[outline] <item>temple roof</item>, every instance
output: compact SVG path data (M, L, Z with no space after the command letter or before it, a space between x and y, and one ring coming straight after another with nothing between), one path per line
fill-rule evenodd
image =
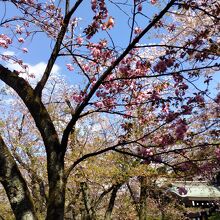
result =
M183 198L187 198L191 200L204 200L208 201L213 200L219 200L220 198L220 187L208 184L208 182L202 181L177 181L173 183L170 189L170 191Z

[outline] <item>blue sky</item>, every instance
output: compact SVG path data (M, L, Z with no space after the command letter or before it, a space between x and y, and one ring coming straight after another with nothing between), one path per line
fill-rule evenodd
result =
M11 52L15 52L16 56L20 57L25 62L32 66L36 66L36 65L46 63L49 58L51 50L53 46L53 42L43 33L37 33L31 40L27 40L23 46L21 47L19 43L12 47L6 50L0 48L0 52L3 52L7 54L11 54ZM130 31L128 25L128 17L125 13L131 13L131 7L129 6L124 8L126 12L122 14L121 10L112 4L109 4L109 15L115 16L115 27L111 30L109 30L109 34L110 34L117 47L125 48L129 44ZM75 29L78 33L83 35L82 31L92 20L93 12L92 14L91 9L90 0L85 0L80 6L78 11L77 9L75 16L81 18L79 24L80 28ZM70 82L79 83L74 72L70 72L66 69L65 64L70 62L68 58L61 57L63 58L58 58L56 63L59 67L59 70ZM18 11L16 7L8 3L0 2L0 7L5 9L5 17L9 17L17 15ZM101 31L97 37L95 36L92 40L92 42L96 42L99 39L103 39L109 36L105 32ZM19 48L26 47L28 48L28 53L24 54L22 51L16 50ZM147 25L147 21L139 20L142 25L146 23Z
M43 71L49 57L53 44L44 33L39 33L31 39L25 42L24 46L28 48L29 52L25 55L22 51L18 51L16 47L9 48L7 53L15 52L15 54L22 58L25 62L31 65L31 69L38 71ZM109 34L110 34L113 40L118 47L126 47L128 44L130 35L130 31L128 25L128 18L126 14L127 13L131 14L132 7L124 7L125 13L124 13L117 7L112 4L109 4L109 15L115 16L115 28L109 30ZM86 0L80 6L75 16L81 18L79 25L82 29L77 28L79 34L83 34L82 31L86 26L92 19L93 14L91 14L90 1ZM79 84L81 83L79 76L75 74L75 71L71 72L66 69L65 64L70 62L68 58L61 57L57 59L57 61L54 72L58 72L65 76L69 82ZM12 8L7 2L6 4L1 1L0 6L3 9L5 4L6 8L6 18L16 14L17 10L14 6ZM160 7L154 7L151 11L145 6L143 9L143 13L150 17L159 10ZM213 77L212 86L214 89L219 81L220 83L220 72ZM93 42L96 42L98 38L104 38L109 36L104 32L100 32L100 34L92 39ZM144 26L148 23L148 19L143 19L143 17L139 17L138 22L140 26ZM146 43L150 42L152 43L156 43L157 39L148 39L147 36L144 39ZM16 45L19 47L19 43ZM4 50L1 49L0 52ZM13 67L13 65L10 66Z

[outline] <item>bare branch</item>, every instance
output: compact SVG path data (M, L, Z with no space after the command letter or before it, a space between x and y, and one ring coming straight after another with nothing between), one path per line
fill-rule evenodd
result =
M83 0L77 0L75 4L72 8L66 15L63 21L63 24L57 38L57 40L54 46L53 50L49 59L45 70L43 75L41 79L38 83L35 89L36 93L41 97L42 93L42 91L51 73L51 71L54 65L59 53L62 42L68 27L69 22L71 18L71 17Z

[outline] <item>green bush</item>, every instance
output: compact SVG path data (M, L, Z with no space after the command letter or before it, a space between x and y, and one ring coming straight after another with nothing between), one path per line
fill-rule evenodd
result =
M215 213L210 217L207 219L211 220L219 220L220 218L220 213Z

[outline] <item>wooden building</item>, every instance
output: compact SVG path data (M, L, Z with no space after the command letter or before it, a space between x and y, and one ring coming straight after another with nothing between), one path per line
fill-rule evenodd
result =
M185 205L187 207L196 208L192 211L186 212L186 216L189 218L187 219L200 220L208 220L208 217L215 213L219 211L220 203L220 186L217 186L208 184L208 182L204 181L177 181L171 184L173 185L170 187L170 191L178 197Z

